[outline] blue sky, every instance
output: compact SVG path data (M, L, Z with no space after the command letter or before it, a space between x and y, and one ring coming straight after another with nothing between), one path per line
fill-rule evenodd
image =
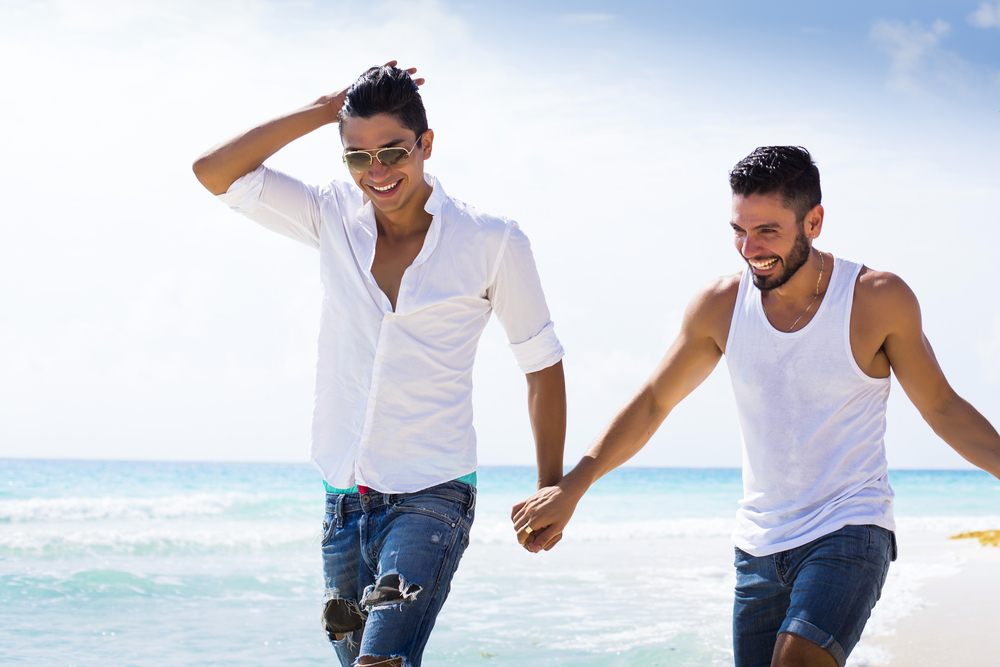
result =
M1000 2L688 3L235 2L5 2L0 12L0 98L5 121L0 172L8 195L0 226L0 440L3 456L304 460L307 450L319 293L314 253L238 219L200 189L189 170L201 151L236 132L347 84L366 66L392 58L420 67L437 150L429 167L458 198L518 220L531 237L559 334L567 349L571 423L566 458L573 461L650 372L675 333L688 298L703 284L742 267L730 243L726 171L756 145L790 143L809 146L822 169L827 222L818 247L903 276L922 300L926 331L954 386L996 424L1000 419L1000 309L990 289L1000 254L992 240L998 221L995 159L1000 152ZM644 465L737 466L740 442L725 369L721 368L678 410L635 462ZM476 420L483 463L532 463L522 380L497 325L490 325L476 367ZM895 385L887 441L891 464L906 467L960 467L966 465L929 431ZM271 163L312 182L344 178L335 128L326 128L276 154Z

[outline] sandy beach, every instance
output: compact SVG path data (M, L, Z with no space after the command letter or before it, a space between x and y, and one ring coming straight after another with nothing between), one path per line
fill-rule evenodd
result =
M854 665L882 665L905 666L917 665L985 667L1000 664L1000 607L995 596L1000 589L1000 547L982 544L976 539L954 539L939 531L908 530L904 523L899 532L900 556L886 585L881 602L872 619L875 629L889 622L893 627L861 642ZM924 576L915 576L918 569L924 570Z

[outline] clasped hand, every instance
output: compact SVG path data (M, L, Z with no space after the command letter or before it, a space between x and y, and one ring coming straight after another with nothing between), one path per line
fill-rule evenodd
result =
M563 531L573 514L580 498L559 484L542 488L526 499L512 506L511 518L518 542L527 550L533 553L551 550L562 538Z

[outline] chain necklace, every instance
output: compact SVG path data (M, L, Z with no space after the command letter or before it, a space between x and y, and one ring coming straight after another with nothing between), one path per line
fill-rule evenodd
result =
M821 266L819 276L817 281L814 295L803 312L799 316L788 329L787 332L793 332L800 321L807 315L819 296L821 284L824 272L825 264L825 258L822 252L820 252L821 262Z

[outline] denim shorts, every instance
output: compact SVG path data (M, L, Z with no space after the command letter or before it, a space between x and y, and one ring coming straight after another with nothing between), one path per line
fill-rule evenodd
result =
M802 546L766 556L756 557L736 548L735 564L737 572L733 621L735 667L769 667L778 633L788 632L815 643L830 653L841 667L857 643L884 585L890 561L896 558L895 535L890 531L874 525L849 525Z
M324 628L343 666L354 665L360 656L401 658L405 667L418 667L434 622L449 592L451 581L467 545L474 516L476 488L453 480L415 493L385 494L374 491L347 494L327 493L323 532L322 551L326 592L323 617Z

